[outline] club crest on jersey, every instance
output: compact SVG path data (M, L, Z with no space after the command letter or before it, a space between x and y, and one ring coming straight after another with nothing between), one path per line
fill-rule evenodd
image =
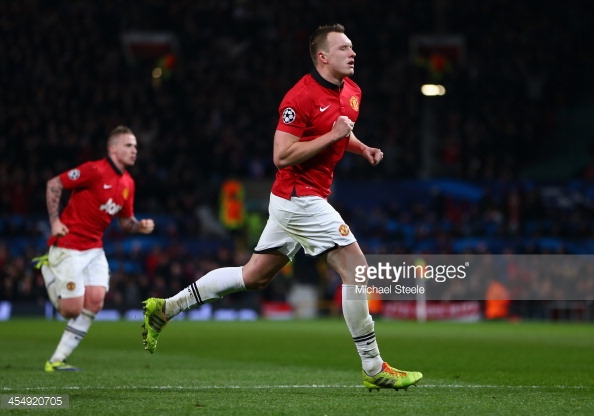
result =
M345 224L343 224L339 226L339 232L342 236L346 236L348 235L350 231L348 226Z
M80 170L78 169L73 169L69 171L67 175L70 180L78 180L76 179L80 178Z
M120 206L113 202L112 198L110 198L106 203L100 206L100 211L104 211L110 215L114 216L116 214L122 209L122 206Z
M353 110L358 112L359 110L359 102L357 98L358 97L352 96L351 97L349 100L350 105Z
M294 121L296 117L296 113L292 108L288 107L287 109L286 107L282 114L282 119L285 124L289 124L293 122Z
M66 285L67 290L71 291L75 290L76 286L77 285L73 282L68 282Z
M124 188L122 192L122 195L125 201L126 199L127 201L130 191L128 188Z

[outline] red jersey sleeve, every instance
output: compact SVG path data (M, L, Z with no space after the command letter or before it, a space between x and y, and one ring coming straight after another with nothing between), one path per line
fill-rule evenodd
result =
M299 137L303 137L304 131L308 126L312 100L305 96L308 93L302 89L295 87L289 90L279 105L279 120L277 126L277 130L292 134L293 135Z
M80 165L58 175L65 189L70 190L80 188L86 188L95 182L101 176L101 172L97 168L95 163L91 162L86 162Z

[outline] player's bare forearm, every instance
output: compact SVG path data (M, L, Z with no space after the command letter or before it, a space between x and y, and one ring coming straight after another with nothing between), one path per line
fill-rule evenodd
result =
M364 144L357 138L356 138L352 132L349 138L349 143L347 147L347 151L359 155L363 156L370 164L374 166L378 164L383 158L383 152L379 149L370 147Z
M318 154L321 151L333 143L350 135L354 127L354 122L345 116L339 116L328 133L322 135L312 140L304 141L300 141L300 138L292 134L277 130L274 137L273 160L276 167L280 169L295 165L303 162Z
M363 154L365 150L368 146L364 144L357 138L353 132L352 131L349 137L349 142L346 150L351 153L359 155L363 155Z
M46 202L50 224L52 224L59 219L59 206L63 188L63 185L58 175L47 182L46 191Z
M307 141L299 141L299 137L283 132L277 131L274 139L273 160L275 165L280 169L295 165L304 162L317 154L329 145L334 141L329 134L321 136L313 140Z
M132 233L138 233L147 234L151 233L154 229L154 221L151 219L144 219L139 221L134 217L130 217L128 218L118 218L118 222L121 228L127 232Z

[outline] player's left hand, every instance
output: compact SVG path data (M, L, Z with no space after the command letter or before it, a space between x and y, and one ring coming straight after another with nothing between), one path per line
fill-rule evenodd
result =
M373 166L375 166L380 163L383 158L383 153L380 149L376 148L368 147L363 151L363 157Z
M139 221L139 228L138 230L140 233L147 234L151 233L154 229L154 221L151 219L143 219Z

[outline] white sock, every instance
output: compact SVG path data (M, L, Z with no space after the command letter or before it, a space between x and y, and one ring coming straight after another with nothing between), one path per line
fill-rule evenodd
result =
M383 361L380 354L376 339L373 320L369 312L366 293L357 293L355 289L356 285L348 285L342 284L342 304L344 317L358 352L361 358L363 370L369 375L373 376L380 372L382 367Z
M50 359L50 362L60 362L65 360L80 343L86 334L92 323L96 315L88 310L84 309L78 317L70 319L67 323L67 325L60 341L54 353Z
M58 304L59 296L58 298L57 288L55 283L56 279L50 268L44 264L41 268L41 273L43 277L46 288L48 295L49 300L56 309L58 309Z
M236 292L246 290L243 279L241 267L227 267L213 270L203 276L183 290L174 296L166 299L165 307L164 311L167 318L171 318L183 311L191 308L196 305L201 305L219 300L225 295Z

